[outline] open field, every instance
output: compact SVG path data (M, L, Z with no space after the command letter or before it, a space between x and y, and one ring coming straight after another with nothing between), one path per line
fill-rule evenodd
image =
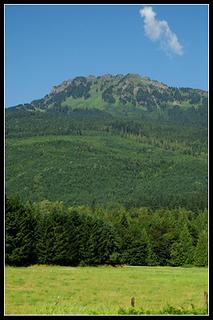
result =
M171 306L178 309L192 310L192 306L201 313L205 313L205 305L203 296L204 291L208 291L208 268L157 267L137 267L133 266L115 267L73 267L45 266L38 265L29 267L5 267L5 315L20 314L118 314L130 308L130 300L133 295L136 299L135 310L142 308L153 314L158 313L166 307L171 309Z

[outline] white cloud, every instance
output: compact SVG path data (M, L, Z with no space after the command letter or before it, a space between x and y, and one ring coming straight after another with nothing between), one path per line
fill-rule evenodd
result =
M181 44L179 42L177 37L175 33L172 32L166 20L158 20L155 18L156 14L153 10L151 6L145 6L144 8L139 11L142 18L144 18L144 27L145 33L147 36L149 38L153 41L160 41L161 48L167 52L168 54L173 53L178 55L182 55L183 53L183 48Z

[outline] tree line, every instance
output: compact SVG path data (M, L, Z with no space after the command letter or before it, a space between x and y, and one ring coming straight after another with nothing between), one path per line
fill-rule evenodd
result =
M97 206L94 202L91 206L67 207L61 202L51 202L47 200L33 203L29 202L24 203L17 195L13 197L6 197L5 204L5 262L10 265L17 266L26 266L34 264L51 264L71 266L98 265L104 264L115 265L144 265L148 266L157 265L184 266L188 265L207 266L208 262L208 212L204 210L197 213L182 208L153 210L149 208L133 208L127 209L118 205L113 207L105 207Z

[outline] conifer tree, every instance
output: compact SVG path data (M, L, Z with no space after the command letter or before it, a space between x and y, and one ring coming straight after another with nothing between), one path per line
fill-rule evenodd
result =
M207 230L202 230L199 234L199 236L197 244L195 250L194 260L194 264L197 266L207 266L208 264L208 235Z
M155 264L154 254L152 248L151 242L149 237L145 228L141 228L143 229L141 230L140 226L134 226L133 230L130 230L131 234L131 241L125 255L128 263L132 265L150 265Z
M28 206L24 206L19 198L16 197L12 199L6 199L6 217L5 226L6 235L5 239L6 245L5 252L6 250L5 258L7 263L18 266L34 264L37 260L35 240L36 236L36 224L37 224L32 207Z
M176 266L180 266L188 264L192 264L193 260L194 252L194 248L192 244L192 239L188 229L188 227L186 223L185 222L179 235L178 240L173 243L171 247L171 259L170 261L172 265Z

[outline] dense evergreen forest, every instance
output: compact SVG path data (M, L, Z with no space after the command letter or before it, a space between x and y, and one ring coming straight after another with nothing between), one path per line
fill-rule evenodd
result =
M208 213L208 93L202 90L187 88L172 88L146 77L130 74L113 76L109 75L97 77L78 77L72 80L65 81L43 98L30 103L7 108L5 116L6 150L6 263L13 265L27 265L35 263L70 265L126 264L135 265L165 265L180 266L190 264L201 266L207 265ZM17 193L21 198L14 197Z
M135 115L123 117L119 115L114 116L99 110L87 110L79 109L69 114L19 111L8 111L6 118L6 191L9 196L18 193L25 200L39 201L45 199L52 201L62 201L68 205L90 205L94 201L107 204L112 203L119 203L125 206L147 206L156 208L181 206L194 211L207 208L207 183L208 179L207 160L207 128L200 125L184 124L168 121L151 120Z
M196 214L183 208L175 209L166 209L152 210L148 208L132 208L127 210L123 207L105 208L93 206L67 207L61 202L51 202L47 200L35 203L28 202L24 204L19 197L6 198L6 241L6 250L5 255L6 263L15 266L27 266L33 264L52 264L72 266L78 266L108 264L113 266L126 264L131 265L144 265L151 266L156 265L185 266L189 265L202 266L207 266L208 262L208 215L207 210L201 211Z

